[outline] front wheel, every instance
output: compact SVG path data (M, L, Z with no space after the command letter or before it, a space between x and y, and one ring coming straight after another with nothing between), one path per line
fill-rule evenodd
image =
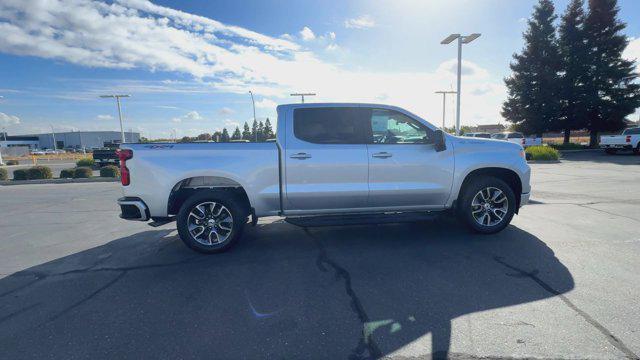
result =
M177 215L177 227L180 238L189 248L202 253L215 253L222 252L230 248L240 237L247 219L247 215L237 198L231 193L211 191L203 191L193 195L184 202Z
M514 214L517 205L515 195L510 186L503 181L497 178L487 176L483 176L471 180L462 190L462 195L458 204L458 214L460 219L472 230L479 233L488 234L496 233L504 229L510 222Z

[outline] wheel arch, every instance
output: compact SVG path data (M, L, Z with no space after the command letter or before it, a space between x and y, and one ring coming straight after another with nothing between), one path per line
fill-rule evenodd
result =
M522 190L522 181L519 175L513 170L507 168L497 167L488 167L484 168L480 168L470 171L465 177L459 189L456 201L456 206L462 192L467 184L473 179L482 176L489 176L497 178L507 183L514 193L516 200L516 205L515 212L517 215L520 205Z
M203 191L223 191L233 193L240 202L245 210L247 214L252 213L252 206L246 191L242 184L233 179L221 176L192 176L179 181L173 186L168 198L167 207L167 215L176 215L185 201L195 193Z

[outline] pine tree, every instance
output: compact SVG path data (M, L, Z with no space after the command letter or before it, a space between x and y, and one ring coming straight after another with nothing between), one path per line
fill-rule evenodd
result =
M258 141L258 124L256 120L254 119L252 126L251 133L252 140L250 141Z
M212 136L212 140L216 142L221 142L222 132L220 131L215 131Z
M262 121L261 120L258 124L257 129L257 134L258 142L263 142L267 139L265 139L264 129L264 125Z
M264 125L264 132L265 140L274 138L275 136L272 126L270 122L269 118L267 118Z
M561 107L560 116L560 121L554 129L563 131L565 144L570 143L570 130L581 129L587 127L585 102L586 92L586 84L590 81L588 77L589 69L587 60L588 52L584 28L585 14L583 9L584 5L583 0L572 0L561 19L558 41L562 67L560 79L560 103Z
M224 127L220 138L220 142L228 142L230 141L230 137L227 129L225 128Z
M245 122L243 127L242 138L244 140L253 141L251 134L251 130L247 122Z
M587 59L590 69L589 75L590 81L587 86L586 107L588 123L587 127L590 131L590 145L595 147L598 143L598 133L602 131L615 131L625 127L624 118L634 112L636 108L640 106L640 85L635 81L638 75L634 72L635 62L622 59L622 54L628 43L627 37L620 32L627 26L617 18L618 13L617 0L589 0L589 11L585 21L585 31L589 55Z
M524 34L525 46L521 54L513 54L514 60L510 65L513 74L504 80L508 90L508 100L503 104L502 113L506 120L514 124L517 129L527 134L534 134L541 137L543 132L552 129L559 116L560 109L558 76L560 69L560 60L553 21L557 18L554 14L554 6L550 0L540 0L534 11L532 17L528 22L528 28Z
M242 135L238 126L237 125L233 133L232 138L234 140L240 140L242 137Z

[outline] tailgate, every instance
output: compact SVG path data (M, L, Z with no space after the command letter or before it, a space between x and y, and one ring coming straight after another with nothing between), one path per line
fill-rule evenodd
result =
M601 136L600 143L601 145L616 144L621 144L625 143L625 139L624 136L614 135L610 135L606 136Z

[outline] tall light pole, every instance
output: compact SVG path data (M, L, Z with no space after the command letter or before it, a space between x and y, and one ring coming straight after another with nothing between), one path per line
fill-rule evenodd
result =
M315 93L292 93L294 94L290 94L290 96L300 96L301 98L301 103L304 103L305 96L314 96L317 94Z
M54 128L52 124L50 124L50 125L52 132L53 145L53 149L54 151L57 150L57 145L56 141Z
M253 108L253 113L254 125L256 122L256 117L255 104L254 97L252 91L249 91L251 97ZM254 135L255 139L255 142L258 142L258 135L257 130Z
M472 33L472 34L464 36L460 34L452 34L447 37L441 41L441 44L448 44L457 39L458 52L457 75L457 93L456 116L456 123L455 134L459 136L460 130L460 107L461 85L461 72L462 50L462 44L468 44L482 35L479 33Z
M104 98L115 98L116 100L119 118L120 123L121 137L121 143L123 144L126 142L124 130L123 125L122 113L121 109L120 98L127 98L131 96L127 94L112 94L110 95L102 95L99 97Z
M456 91L436 91L435 93L444 95L443 96L443 111L442 126L442 130L445 131L445 121L446 111L445 113L446 105L446 95L449 94L456 94Z

